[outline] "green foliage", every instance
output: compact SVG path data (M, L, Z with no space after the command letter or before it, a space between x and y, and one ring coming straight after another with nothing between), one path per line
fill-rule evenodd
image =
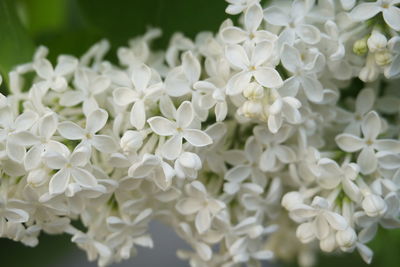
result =
M29 61L32 55L34 49L34 45L32 41L17 15L16 6L12 0L0 0L0 5L0 71L6 83L8 82L7 73L17 64Z

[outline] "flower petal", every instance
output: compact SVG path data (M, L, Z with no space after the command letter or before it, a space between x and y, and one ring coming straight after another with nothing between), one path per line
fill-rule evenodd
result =
M67 188L69 182L70 176L70 172L65 168L63 168L60 170L55 174L53 176L50 181L49 186L49 192L51 195L63 193Z
M185 129L183 132L183 136L187 142L188 141L191 145L198 147L201 147L209 145L213 143L212 138L209 136L204 132L200 130L194 129Z
M337 136L336 136L335 140L340 149L341 149L347 152L353 152L357 151L361 149L365 146L365 142L360 138L356 136L349 134L341 134Z
M257 82L266 87L273 88L277 88L282 86L283 85L283 81L281 77L278 72L274 69L270 67L258 67L254 72L254 76L257 81Z
M147 121L149 124L153 132L159 135L164 136L169 136L174 134L175 132L176 134L176 128L177 128L175 124L169 120L163 117L158 116L148 119Z
M193 120L194 118L194 112L192 103L188 101L184 101L179 107L177 110L176 114L176 118L177 126L183 129L187 128Z
M377 166L377 159L373 148L369 146L368 147L364 147L357 159L357 164L358 164L360 168L360 172L364 174L369 174L376 170Z
M66 121L67 122L62 122L58 124L58 128L57 129L61 136L67 139L72 140L80 140L84 138L84 131L81 127L76 124L72 122Z
M178 134L176 135L175 135L165 142L162 148L162 156L169 160L173 160L177 158L181 152L182 150L182 136Z

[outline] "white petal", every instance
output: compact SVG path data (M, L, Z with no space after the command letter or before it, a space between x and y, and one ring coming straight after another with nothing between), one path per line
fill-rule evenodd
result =
M56 114L54 113L49 113L51 114L46 114L42 119L40 123L40 127L39 130L40 136L44 137L47 139L46 140L53 136L57 129L58 125L58 119Z
M103 92L110 86L111 82L112 81L108 78L103 76L98 76L92 81L91 82L90 86L90 90L93 95L99 94Z
M264 19L269 23L273 25L281 26L285 26L288 25L290 17L286 14L279 8L275 6L273 6L264 10Z
M80 90L76 90L78 91L67 91L63 93L60 97L60 105L67 107L71 107L76 105L80 103L85 99L85 94Z
M257 68L254 72L254 76L257 81L257 82L266 87L273 88L277 88L282 86L283 85L283 81L279 74L275 69L268 67L259 67L261 68Z
M147 121L149 124L153 132L154 132L159 135L164 136L168 136L173 135L176 131L176 125L172 122L169 120L164 118L164 117L157 116L149 119Z
M242 182L250 176L251 172L251 168L248 166L243 165L239 165L234 167L227 172L226 172L225 176L225 180L236 183L240 183Z
M308 76L303 76L300 78L300 82L307 97L310 101L315 102L317 103L322 101L323 97L323 87L321 83L315 78L307 75Z
M275 153L270 149L266 149L262 155L261 154L259 165L260 165L260 169L264 171L268 171L271 170L276 167L276 158Z
M7 154L10 158L10 159L19 163L22 163L23 160L26 152L24 147L18 144L16 144L12 142L7 142L6 146L6 150Z
M374 111L370 111L364 118L362 122L361 127L364 137L367 140L374 141L379 134L381 130L381 121L378 114Z
M41 78L47 79L51 79L54 73L53 67L52 66L50 62L46 59L42 58L34 62L33 66L36 71Z
M288 146L280 145L275 148L275 153L279 160L284 163L288 163L293 162L296 158L295 152L289 147Z
M85 166L89 161L91 154L91 153L90 149L86 146L78 146L71 155L70 158L70 162L72 166Z
M113 98L116 104L122 106L128 105L137 99L137 93L135 93L132 89L125 87L120 87L113 90Z
M193 120L194 118L194 112L193 108L192 103L188 101L184 101L179 107L176 113L176 118L177 126L183 129L187 128Z
M50 181L49 186L49 193L52 194L56 194L63 193L66 189L68 185L70 177L70 172L65 168L64 168L60 170L55 174L54 174Z
M296 72L297 68L301 66L301 59L299 51L295 48L287 44L284 44L283 49L281 55L281 61L284 67L288 70L293 73Z
M108 113L104 110L102 109L98 109L89 114L88 118L87 116L86 126L86 130L90 133L95 133L102 129L105 125L107 121L108 117Z
M391 139L380 139L382 140L377 140L375 141L373 146L376 150L381 151L389 152L394 153L400 153L400 141Z
M356 136L349 134L341 134L337 136L336 136L335 140L339 147L341 149L347 152L354 152L359 150L363 148L365 145L364 141L360 138Z
M268 60L273 52L273 43L268 41L264 41L259 43L255 46L255 47L253 51L251 59L251 63L255 66L258 66L262 64Z
M249 7L246 11L244 15L244 25L247 31L251 32L255 32L257 30L261 23L263 18L263 12L261 6L258 4L253 4L253 5Z
M236 45L228 45L226 48L225 53L228 60L232 65L238 68L243 70L247 69L250 64L249 59L243 47L235 44Z
M330 230L330 228L327 221L324 216L318 215L320 216L317 216L314 222L315 224L316 229L315 233L318 239L322 240L328 237Z
M44 155L44 159L47 166L52 169L60 169L64 167L68 162L66 158L62 155L60 153L56 152L52 151L54 152L46 152Z
M91 138L90 143L98 150L104 153L112 153L116 151L117 149L117 145L113 138L109 136L105 135L96 135Z
M182 57L182 63L183 71L189 82L192 84L197 81L200 77L201 67L199 62L197 58L189 51L185 53L184 53Z
M55 69L55 72L57 75L64 76L73 72L77 66L78 64L78 62L76 58L70 56L66 56L62 55L60 57L59 55L57 65Z
M182 150L182 139L181 135L177 134L178 135L175 135L165 142L162 148L162 154L166 159L173 160L177 158L181 152Z
M58 127L58 131L60 134L62 136L67 139L72 140L79 140L84 138L84 131L81 127L76 124L72 122L66 121L67 122L63 122L59 123Z
M373 90L369 88L365 89L363 89L358 95L356 99L355 108L356 112L360 115L362 115L366 113L372 109L375 99L375 94Z
M350 12L350 16L355 20L360 21L364 21L368 19L373 17L381 11L381 8L376 4L378 3L363 3L358 5Z
M141 130L142 130L145 124L146 120L146 115L145 104L143 100L138 100L133 104L130 115L130 121L133 127L134 126L136 129Z
M393 29L396 31L400 31L400 8L399 8L395 6L391 6L387 9L384 9L383 12L383 17L387 25L388 25Z
M226 89L226 94L231 95L235 95L240 94L243 90L249 83L251 78L252 78L252 73L250 72L244 71L236 74L230 78L227 84Z
M341 231L345 230L348 226L348 224L345 218L337 213L328 211L324 213L324 215L329 224L333 229Z
M240 28L231 26L232 27L228 27L222 30L221 34L223 39L226 43L233 44L241 43L247 39L248 35L246 32L241 29Z
M373 172L377 167L377 159L373 148L368 146L368 147L363 148L357 159L357 164L358 164L360 168L360 172L364 174L369 174Z
M151 77L151 69L147 66L144 64L140 64L139 66L135 66L132 71L132 75L131 77L132 81L135 86L135 88L139 90L140 91L144 91L145 87L146 89L148 85Z
M210 228L211 222L210 212L206 209L201 209L196 216L195 220L195 224L197 231L201 234L203 233Z
M211 142L213 142L210 136L209 136L204 132L200 130L194 129L187 129L183 131L183 136L187 142L188 141L191 145L198 147L201 147L206 146L213 143Z
M27 222L29 218L29 214L25 211L20 209L10 208L8 208L1 212L1 215L5 217L7 220L7 221L15 223L20 223Z
M306 24L302 24L296 28L296 32L301 39L306 43L311 44L315 44L319 42L320 40L320 31L315 26Z
M75 181L80 185L84 187L90 188L95 186L97 185L97 181L95 177L88 171L82 168L71 168L71 174Z
M190 198L186 198L178 201L177 205L176 203L176 208L181 214L188 215L193 214L197 212L203 207L202 203L200 199Z
M35 144L39 142L39 138L34 135L30 132L26 131L21 131L11 135L9 139L10 141L21 146L25 146L25 147L34 145Z

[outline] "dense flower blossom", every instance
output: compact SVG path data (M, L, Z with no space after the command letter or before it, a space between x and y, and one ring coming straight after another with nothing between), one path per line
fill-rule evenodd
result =
M117 50L118 64L104 58L111 45L104 39L93 46L80 58L66 55L59 56L55 65L47 59L48 49L38 48L31 62L16 67L9 74L7 95L0 95L0 235L35 247L41 232L72 235L71 241L87 252L89 260L97 260L101 267L136 255L137 246L156 247L148 230L149 223L156 219L168 224L192 247L193 251L178 251L177 255L194 266L256 266L261 260L298 258L301 266L314 265L317 252L359 252L364 261L371 263L373 252L368 246L379 228L400 228L400 200L400 94L398 88L400 73L400 0L366 1L268 1L268 6L262 6L259 0L228 0L227 13L240 16L238 25L228 18L216 33L201 33L192 41L179 32L173 35L165 53L153 52L150 43L162 33L159 29L152 29ZM84 227L76 228L72 222L79 219Z

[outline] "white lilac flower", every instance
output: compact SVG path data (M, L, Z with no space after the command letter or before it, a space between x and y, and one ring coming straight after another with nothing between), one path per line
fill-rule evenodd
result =
M298 92L299 88L302 88L305 94L310 101L314 102L318 102L322 101L323 95L323 86L318 79L318 72L320 72L323 67L325 61L321 53L314 53L307 57L304 55L300 54L299 50L294 47L285 44L283 47L281 60L284 67L293 74L289 79L285 80L285 86L286 91L290 92L290 96L296 96Z
M147 119L152 131L161 136L172 136L165 143L162 148L162 155L168 159L176 159L182 150L182 142L184 138L187 141L193 146L198 147L206 146L212 143L212 139L207 134L200 130L190 127L195 118L195 114L191 102L184 101L177 110L173 121L167 119L163 117L158 116Z
M104 127L106 123L108 118L108 114L105 110L97 109L88 115L85 130L75 123L68 121L59 123L57 130L64 137L70 140L82 140L82 144L92 146L102 152L106 153L110 153L116 150L116 145L113 139L110 136L95 134L99 131Z
M89 162L90 156L90 150L85 146L79 146L71 153L65 146L64 153L53 151L46 152L45 156L44 154L46 164L50 169L58 170L51 178L49 184L49 193L54 195L55 194L59 194L65 192L69 184L72 180L82 186L88 188L93 187L97 185L97 180L89 171L84 168Z
M195 224L196 228L199 233L203 233L210 228L213 217L223 209L225 208L225 204L219 200L213 198L208 195L206 189L203 184L197 181L195 181L187 185L185 189L188 197L182 199L177 203L176 207L179 212L186 215L196 214L195 219Z
M375 151L385 151L389 152L400 153L400 141L397 140L385 139L378 140L377 138L382 129L380 117L375 111L370 111L364 118L362 122L361 129L363 136L362 138L351 134L341 134L336 137L336 142L341 149L347 152L355 152L361 150L361 152L358 156L357 160L360 170L363 174L368 174L373 172L377 167L378 163Z
M297 0L292 2L291 9L282 10L279 6L271 6L264 10L264 19L269 23L273 25L285 27L281 35L287 35L289 40L291 40L292 44L296 36L300 38L305 42L311 44L317 44L320 40L320 32L317 27L314 26L305 22L305 17L309 11L305 1ZM288 12L284 12L287 10Z
M44 58L39 59L34 62L33 66L39 77L44 80L37 85L43 90L52 89L56 91L63 91L67 88L68 84L67 80L65 76L73 72L77 66L77 61L75 58L63 56L58 57L58 65L54 68L48 60Z
M382 12L383 18L387 25L389 25L392 29L396 31L400 31L400 8L396 6L400 1L398 0L378 0L374 2L361 3L355 7L351 10L350 15L354 20L361 21L366 20L371 18Z
M282 80L278 72L272 67L268 66L268 62L272 56L273 50L273 43L269 41L264 41L250 47L250 52L248 52L241 46L236 44L227 46L225 53L227 58L232 65L240 71L231 78L228 82L226 91L228 95L235 95L241 93L250 82L253 77L260 85L271 88L277 88L283 85Z
M131 79L134 89L126 87L122 87L116 88L113 92L114 101L119 105L124 106L133 103L130 113L130 122L136 129L140 130L144 127L146 120L146 104L150 101L155 102L160 94L161 86L161 82L151 83L152 77L152 71L147 65L142 64L137 66L133 67L132 72Z

